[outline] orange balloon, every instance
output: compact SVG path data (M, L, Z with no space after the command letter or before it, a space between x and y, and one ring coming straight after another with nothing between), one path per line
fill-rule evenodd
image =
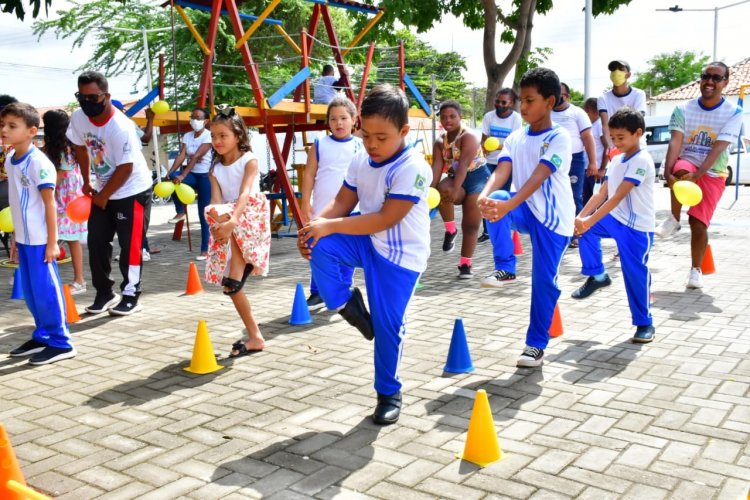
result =
M87 221L91 210L92 198L84 195L73 200L69 203L66 212L69 218L75 223L82 223Z
M618 155L622 153L621 152L618 147L614 147L610 150L609 155L609 159L611 160Z

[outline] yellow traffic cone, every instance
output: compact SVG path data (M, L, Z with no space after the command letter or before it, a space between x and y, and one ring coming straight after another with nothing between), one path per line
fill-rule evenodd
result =
M225 368L217 363L205 320L200 320L198 325L190 367L183 368L186 371L196 374L205 374L214 372Z
M477 391L468 430L468 433L464 451L460 458L478 465L483 468L495 461L502 459L503 455L500 448L488 399L485 389Z

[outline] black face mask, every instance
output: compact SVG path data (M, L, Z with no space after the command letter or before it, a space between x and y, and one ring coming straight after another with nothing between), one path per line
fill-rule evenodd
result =
M505 106L495 106L495 110L497 117L501 117L508 112L512 108Z
M80 106L84 113L87 117L92 118L101 115L104 111L106 107L106 99L102 103L95 103L87 101L79 101Z

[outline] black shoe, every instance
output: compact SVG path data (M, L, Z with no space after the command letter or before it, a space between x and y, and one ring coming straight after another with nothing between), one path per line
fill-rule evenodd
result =
M352 296L346 304L344 308L338 312L344 317L349 324L356 327L367 340L373 340L375 336L370 313L367 310L361 292L356 286L352 291Z
M308 308L311 311L320 309L326 306L322 298L319 294L313 294L312 292L308 298L307 297L306 304Z
M377 398L377 405L372 416L373 422L379 425L389 425L397 422L400 415L400 411L402 404L402 397L400 392L398 392L393 395L387 396L378 393Z
M442 248L443 252L450 252L454 250L455 244L455 240L457 236L458 232L452 233L446 231L444 237Z
M116 316L127 316L134 313L142 310L142 306L138 303L138 299L133 296L123 296L121 301L115 306L109 309L109 314Z
M649 343L653 341L655 336L655 328L651 325L643 325L637 327L636 331L632 340L632 342L637 343Z
M29 356L40 352L46 348L48 345L31 339L26 342L20 346L10 351L9 354L10 357L18 357Z
M490 238L489 234L485 232L479 236L479 237L477 241L478 243L482 243L488 241Z
M471 266L467 264L463 264L463 265L458 266L459 272L458 278L461 279L471 279L473 276L472 269L471 271Z
M583 285L572 293L571 297L575 299L582 299L588 297L592 294L597 290L608 286L612 284L610 277L605 273L605 279L601 281L597 281L593 276L589 276Z
M47 346L40 352L32 356L29 360L29 364L34 365L42 365L56 362L58 361L75 357L77 353L75 348L58 348L50 346Z
M93 304L85 308L86 311L91 314L99 314L105 312L109 309L117 304L120 300L120 296L115 293L109 292L109 294L103 294L97 293L95 300Z

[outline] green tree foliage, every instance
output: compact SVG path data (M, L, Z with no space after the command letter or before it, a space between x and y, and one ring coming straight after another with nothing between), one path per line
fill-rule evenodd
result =
M95 42L95 53L80 69L96 69L110 76L123 72L137 73L141 82L145 74L142 33L128 33L112 30L107 28L127 28L135 30L170 27L172 20L170 9L161 7L162 0L129 1L124 4L107 0L82 1L74 0L70 9L58 11L56 20L38 20L34 25L35 34L40 35L51 31L59 38L71 38L74 50L90 38ZM176 89L180 109L189 108L196 100L203 58L200 48L178 14L174 11L174 59L171 30L147 34L155 80L157 53L164 53L166 62L165 81L169 100L173 100L172 93ZM253 97L239 51L234 48L235 37L227 17L222 17L217 31L216 54L213 67L215 102L242 105L252 105ZM300 68L300 57L272 27L263 24L248 42L258 69L265 94L270 95L291 78ZM283 20L286 32L299 44L299 33L309 22L312 4L303 0L284 0L274 11L271 17ZM339 39L345 41L353 38L352 21L341 9L332 9L332 15ZM312 63L313 73L319 72L323 64L333 62L330 49L321 42L313 46ZM210 13L190 9L184 10L205 40ZM241 5L241 11L258 14L265 6L249 2ZM324 43L328 43L326 31L321 24L316 36ZM363 59L364 53L354 51L349 59L354 61ZM245 22L245 30L250 24Z
M2 12L15 14L17 18L24 20L26 11L24 8L22 0L0 0L0 9ZM32 17L35 18L39 15L41 9L43 3L45 8L45 13L48 13L52 0L29 0L29 3L32 8Z
M710 57L706 55L698 55L691 51L679 51L659 54L648 61L649 69L641 73L636 73L635 78L632 82L633 86L644 90L649 95L656 95L694 81L708 62Z

